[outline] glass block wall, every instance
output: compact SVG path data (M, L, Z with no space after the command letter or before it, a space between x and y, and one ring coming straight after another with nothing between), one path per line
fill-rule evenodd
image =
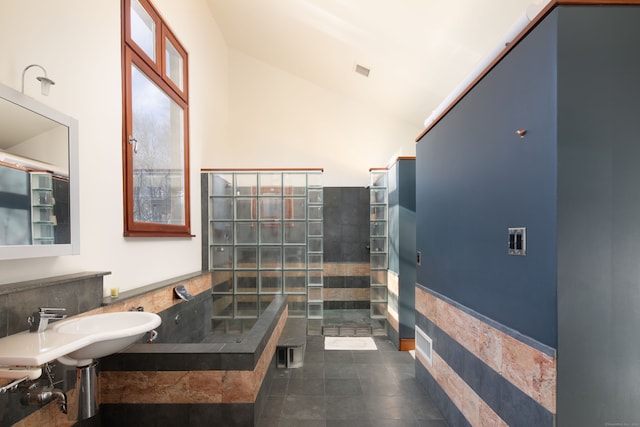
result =
M264 170L260 171L210 171L203 173L203 190L207 195L206 230L206 234L203 260L204 268L213 272L213 309L214 327L217 319L233 319L235 322L217 322L225 328L225 334L249 328L276 294L288 294L289 316L322 320L323 314L322 288L323 284L323 201L322 170Z
M370 315L372 319L386 319L387 313L387 289L388 249L388 178L386 169L370 169L370 176L370 289Z

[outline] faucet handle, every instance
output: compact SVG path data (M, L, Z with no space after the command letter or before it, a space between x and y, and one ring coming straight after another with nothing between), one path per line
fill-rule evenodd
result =
M54 314L67 311L66 310L66 308L62 308L44 307L40 307L39 310L40 314Z

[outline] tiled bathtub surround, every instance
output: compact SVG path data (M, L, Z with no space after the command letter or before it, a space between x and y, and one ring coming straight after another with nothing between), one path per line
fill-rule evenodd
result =
M173 344L136 345L125 352L104 358L100 377L103 424L112 425L140 425L144 423L203 425L213 424L250 426L254 424L263 404L267 372L274 368L274 356L276 347L285 325L287 317L286 296L278 295L249 332L240 336L218 336L212 342Z
M556 410L556 367L555 350L532 340L469 310L426 288L416 285L416 325L434 340L431 365L417 352L416 373L422 384L437 402L439 407L451 425L495 426L500 425L520 425L553 426Z

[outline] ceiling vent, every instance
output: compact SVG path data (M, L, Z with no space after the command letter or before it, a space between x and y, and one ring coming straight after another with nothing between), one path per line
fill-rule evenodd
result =
M355 67L355 72L365 77L368 77L370 72L370 69L359 64L356 64Z

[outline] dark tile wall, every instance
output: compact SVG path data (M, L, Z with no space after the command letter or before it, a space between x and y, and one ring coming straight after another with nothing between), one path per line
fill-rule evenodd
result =
M323 223L324 231L324 263L341 262L369 262L369 253L367 248L369 244L369 189L361 187L324 187Z
M81 273L9 284L0 286L0 338L29 329L27 318L40 307L56 307L65 308L67 316L71 316L100 307L103 297L103 276L110 273L99 272Z
M369 265L369 189L360 187L324 187L323 223L324 231L324 264L340 264L348 263ZM329 274L325 273L323 281L325 289L339 288L348 289L370 288L370 279L368 275L341 275ZM343 300L325 300L323 309L369 309L369 301L358 300L354 293L352 298L346 292ZM362 269L349 269L339 268L334 270L347 272L354 271L362 272Z
M71 316L100 307L103 297L103 276L110 273L98 272L88 272L9 284L0 286L0 338L29 329L27 318L40 307L57 307L66 308L66 315ZM39 407L28 407L20 404L21 392L0 394L0 426L10 426L40 409ZM75 368L66 368L56 363L53 372L54 380L68 380L56 386L65 390L72 388L75 382L75 375L73 375L74 381L68 381L69 377L68 372L75 374Z

